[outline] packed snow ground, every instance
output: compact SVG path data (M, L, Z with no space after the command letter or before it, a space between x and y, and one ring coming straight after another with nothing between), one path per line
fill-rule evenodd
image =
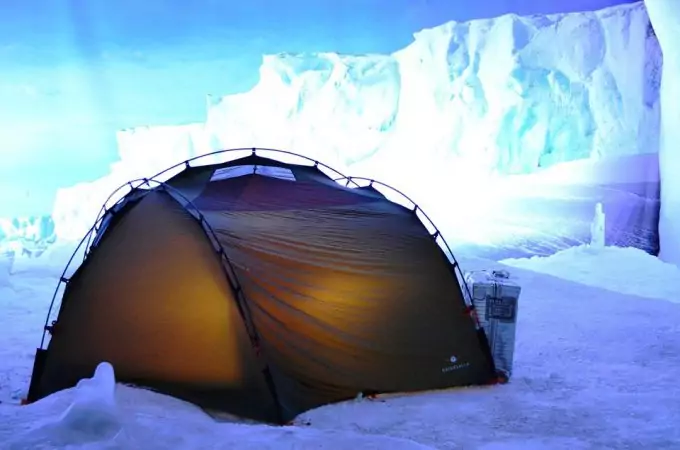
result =
M680 376L680 270L636 250L576 248L548 258L508 261L514 265L532 269L509 268L523 287L520 310L514 377L509 385L390 396L326 406L299 416L296 426L280 427L215 421L194 406L169 397L117 384L115 393L106 394L107 387L94 391L95 396L82 394L88 386L61 392L30 406L16 406L27 390L34 349L37 345L46 309L67 251L57 248L30 264L18 261L7 275L8 265L0 266L0 333L0 450L69 448L76 449L230 449L234 448L361 449L578 449L631 448L680 449L680 388L677 383ZM489 269L500 265L493 262L469 259L461 262L467 270Z

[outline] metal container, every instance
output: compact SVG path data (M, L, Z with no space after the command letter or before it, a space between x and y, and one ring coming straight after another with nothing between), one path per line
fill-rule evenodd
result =
M510 278L509 271L474 271L465 274L465 280L471 291L463 290L466 297L473 296L467 300L474 305L480 324L483 328L488 339L491 351L497 371L509 380L512 373L514 356L518 310L518 302L522 287Z

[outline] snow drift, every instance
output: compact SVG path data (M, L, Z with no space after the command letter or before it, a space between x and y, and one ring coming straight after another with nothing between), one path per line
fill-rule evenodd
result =
M258 84L251 91L218 99L208 98L206 122L178 127L146 127L118 133L120 162L113 166L109 177L58 191L53 214L59 237L78 240L87 230L110 192L128 180L150 175L176 162L220 148L264 147L288 149L310 156L355 175L368 175L396 185L421 200L436 190L460 188L467 181L487 177L491 174L526 174L565 162L588 158L597 160L658 152L661 53L643 3L584 13L525 17L511 15L462 23L452 22L416 33L413 44L390 55L347 56L330 53L299 55L265 55ZM429 173L430 182L423 182L418 173ZM454 179L461 181L456 187L445 183Z
M211 448L218 449L277 449L322 448L330 450L352 448L410 450L425 450L433 448L404 438L346 432L318 430L301 426L278 427L240 423L219 423L194 406L170 397L144 390L116 384L114 369L109 363L100 363L92 378L81 380L75 388L61 391L28 407L0 410L0 439L4 450L67 449L112 450L144 449L157 450L170 448L181 449Z

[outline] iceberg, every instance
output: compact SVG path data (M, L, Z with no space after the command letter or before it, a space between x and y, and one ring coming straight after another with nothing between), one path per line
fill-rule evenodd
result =
M662 54L643 2L591 12L524 17L511 14L492 19L448 23L415 33L412 44L390 55L284 54L263 56L259 82L251 91L219 98L206 98L206 121L182 126L142 127L118 132L119 160L106 178L58 190L52 216L59 239L78 240L91 226L111 192L131 179L146 177L183 160L222 148L259 147L289 150L314 158L348 174L380 179L412 195L425 209L460 208L469 212L475 204L496 205L490 180L503 176L531 175L565 164L583 161L605 161L648 154L655 163L659 151ZM477 235L459 223L454 230L462 236L484 241L477 222ZM453 205L451 199L460 190L475 192L464 204ZM647 241L654 240L657 233L646 224ZM124 188L108 201L108 206L127 192ZM483 211L478 211L469 222L484 220ZM654 244L639 244L654 254ZM591 216L582 227L588 236ZM659 185L652 175L643 181ZM644 214L654 209L654 198ZM588 205L586 214L592 216L592 205Z

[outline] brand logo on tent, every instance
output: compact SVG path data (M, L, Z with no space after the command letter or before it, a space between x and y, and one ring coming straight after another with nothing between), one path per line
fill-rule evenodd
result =
M470 366L470 363L460 363L458 362L458 358L454 355L450 356L447 361L448 362L452 364L450 365L442 368L442 373L446 373L449 372L466 368Z

